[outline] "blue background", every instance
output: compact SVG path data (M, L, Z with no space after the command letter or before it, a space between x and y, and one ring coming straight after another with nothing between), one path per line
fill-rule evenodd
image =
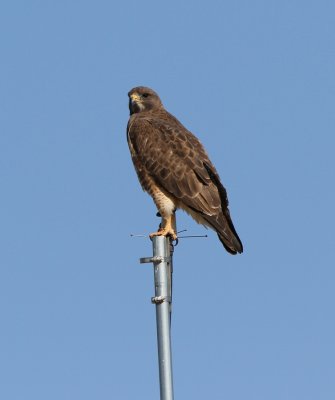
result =
M148 85L157 91L168 109L203 141L228 191L232 216L246 251L235 258L226 253L212 231L207 239L182 239L175 253L173 328L173 350L175 395L176 399L331 400L335 398L334 240L335 8L333 1L182 1L13 1L3 1L0 7L0 250L0 399L13 400L155 399L159 397L154 306L149 303L154 289L151 265L138 265L139 257L151 255L151 242L146 238L130 238L130 233L147 234L159 225L152 199L141 191L127 148L125 130L128 117L127 92L136 85ZM188 234L206 234L205 230L180 211L178 215L178 230L188 229Z

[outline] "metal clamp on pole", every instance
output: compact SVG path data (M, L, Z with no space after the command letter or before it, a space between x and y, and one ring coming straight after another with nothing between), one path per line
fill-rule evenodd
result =
M165 262L169 262L170 260L170 259L165 257L159 256L156 256L152 257L146 257L140 258L140 262L141 264L146 263L159 263L164 261Z
M156 296L151 298L151 302L154 304L160 304L165 301L169 302L170 303L172 302L172 298L169 296Z

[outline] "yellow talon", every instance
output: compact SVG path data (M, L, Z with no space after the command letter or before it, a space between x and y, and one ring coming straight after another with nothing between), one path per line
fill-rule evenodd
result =
M167 228L162 228L160 229L156 232L154 232L149 235L150 237L151 238L155 236L171 236L172 239L175 240L177 239L177 235L173 229L171 228L165 227Z

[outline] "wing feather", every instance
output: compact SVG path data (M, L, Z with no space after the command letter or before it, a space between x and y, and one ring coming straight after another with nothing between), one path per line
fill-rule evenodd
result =
M212 215L218 212L221 204L220 195L207 170L204 165L211 163L201 143L177 121L173 118L156 118L137 118L128 130L128 137L135 151L134 158L144 166L146 170L159 186L194 210L208 215ZM167 117L171 115L166 113Z

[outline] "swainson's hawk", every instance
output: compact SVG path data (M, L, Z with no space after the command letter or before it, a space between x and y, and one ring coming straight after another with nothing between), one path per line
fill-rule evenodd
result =
M135 87L128 93L130 114L127 129L127 139L133 162L141 185L152 197L162 218L161 229L149 236L162 235L169 235L175 239L177 235L173 228L173 219L175 210L181 208L193 217L195 221L216 231L220 240L227 251L232 254L242 253L243 247L234 227L229 213L227 193L221 182L217 172L200 141L190 132L172 115L166 111L159 97L152 89L144 87Z

